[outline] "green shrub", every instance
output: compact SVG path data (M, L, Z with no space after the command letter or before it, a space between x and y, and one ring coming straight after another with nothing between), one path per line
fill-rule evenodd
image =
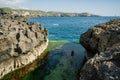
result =
M4 7L6 8L2 8L0 9L1 13L10 14L12 13L12 9L10 8Z

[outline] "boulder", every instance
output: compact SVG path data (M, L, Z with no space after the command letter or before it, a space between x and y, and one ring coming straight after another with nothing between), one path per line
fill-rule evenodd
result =
M112 20L106 23L100 24L95 26L91 28L85 33L81 35L81 38L80 43L86 48L87 52L88 61L86 62L81 70L80 75L80 80L119 80L120 78L120 58L119 60L120 56L120 19L115 19L117 20Z

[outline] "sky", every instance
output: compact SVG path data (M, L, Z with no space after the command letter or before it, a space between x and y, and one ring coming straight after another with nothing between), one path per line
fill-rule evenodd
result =
M120 16L120 0L0 0L0 7L6 7L17 8L28 9L37 10L50 11L54 11L69 12L75 12L79 13L86 12L98 15L105 16Z

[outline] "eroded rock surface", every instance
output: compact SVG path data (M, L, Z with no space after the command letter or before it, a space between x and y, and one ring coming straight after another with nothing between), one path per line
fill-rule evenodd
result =
M22 67L30 63L34 60L47 48L48 40L47 35L48 37L47 29L41 26L40 24L27 22L28 21L24 18L23 17L11 16L7 14L3 15L3 12L0 16L0 78L4 76L6 74L14 70Z
M82 45L86 48L87 52L87 57L89 57L88 61L86 62L81 71L80 76L80 80L120 80L120 19L116 19L118 20L113 20L109 22L97 25L96 26L91 28L85 33L81 36L81 40L80 41Z

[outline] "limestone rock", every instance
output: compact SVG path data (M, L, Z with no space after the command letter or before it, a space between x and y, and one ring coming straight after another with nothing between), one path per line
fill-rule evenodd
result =
M116 19L118 20L113 20L109 22L97 25L96 26L91 28L85 33L81 35L80 43L86 48L89 53L88 55L90 57L89 55L93 55L92 56L97 53L99 53L105 50L106 50L107 47L110 47L114 45L115 44L120 43L120 19ZM93 54L90 54L91 53Z
M97 25L94 27L93 27L90 29L85 33L81 36L81 40L80 41L82 45L86 48L87 52L87 57L90 57L81 70L80 75L80 80L120 80L120 19L116 19L118 20L113 20L109 22L102 24ZM93 56L90 56L91 55Z
M40 24L27 22L27 20L25 18L21 17L6 15L2 15L4 16L0 16L0 78L4 76L6 74L14 70L22 67L30 63L34 60L47 48L48 40L47 35L48 37L47 29L41 26Z

